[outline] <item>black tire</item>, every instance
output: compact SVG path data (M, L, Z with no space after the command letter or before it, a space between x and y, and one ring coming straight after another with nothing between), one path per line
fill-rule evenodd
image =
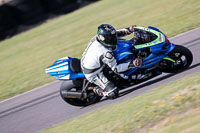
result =
M175 60L175 63L170 62L172 61L167 62L166 60L161 61L160 65L159 63L159 68L162 72L171 73L175 73L180 72L188 68L191 64L193 60L193 56L190 50L187 48L183 46L179 45L175 45L175 48L167 55L174 60ZM163 65L164 64L166 65Z
M88 91L87 95L89 96L85 99L71 98L64 97L62 94L62 91L69 91L73 89L81 89L77 87L76 86L73 82L72 80L67 80L69 81L64 81L61 85L60 90L60 94L63 100L69 104L75 106L87 106L93 104L97 102L99 102L102 97L98 96L97 95L92 92L94 91Z

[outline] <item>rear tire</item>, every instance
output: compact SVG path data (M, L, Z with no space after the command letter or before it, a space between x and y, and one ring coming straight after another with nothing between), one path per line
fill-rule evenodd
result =
M80 88L75 85L72 80L67 80L69 81L64 81L61 85L60 90L60 94L63 100L69 104L75 106L87 106L93 104L97 102L99 102L102 97L98 96L96 94L95 95L93 91L88 91L87 96L87 98L85 99L71 98L65 97L62 95L62 91L72 91L72 89L76 90L80 90Z
M174 73L182 71L188 68L191 64L193 60L193 56L190 50L187 48L183 46L179 45L175 45L175 47L168 55L171 59L175 60L175 63L173 63L170 61L165 60L161 61L159 65L159 69L163 72L172 73Z

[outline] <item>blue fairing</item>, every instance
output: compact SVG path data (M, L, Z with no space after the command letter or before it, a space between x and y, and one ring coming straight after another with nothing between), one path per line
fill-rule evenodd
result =
M134 58L136 57L134 57L134 53L133 51L134 47L132 45L132 40L120 40L117 42L117 46L116 50L113 51L115 57L118 62L119 63L123 63L128 62Z
M150 53L143 61L142 69L147 69L152 67L159 62L164 58L168 57L167 54L174 49L175 45L169 42L166 42L164 41L160 43L155 43L155 45L148 46L148 47L136 49L139 50L149 49ZM79 78L85 78L84 74L82 73L73 73L70 68L70 63L73 58L69 57L64 57L54 62L54 64L50 66L46 69L46 73L47 73L52 76L53 76L58 79L65 80L67 80ZM118 63L118 64L123 63L129 62L134 59L136 58L135 51L136 50L133 45L134 38L130 39L132 40L126 40L124 39L118 40L116 50L113 51L115 57ZM123 74L126 76L130 76L136 73L137 73L138 68L133 68ZM154 30L163 34L164 35L160 30L154 27L147 27L150 29Z
M58 59L58 60L54 62L54 64L48 67L47 66L46 73L48 74L55 77L56 79L65 80L73 79L78 78L85 78L84 74L82 73L73 73L70 68L70 65L69 65L71 61L74 58L68 57L63 57L65 58Z
M153 67L154 65L162 60L163 60L163 58L167 57L167 54L171 51L172 51L175 46L174 44L170 43L163 42L149 47L146 47L150 49L151 53L148 57L143 60L143 64L141 68L146 69ZM132 43L129 42L131 41L127 41L127 43L124 39L123 41L119 41L117 45L118 48L114 52L115 57L119 63L128 62L131 60L135 59L134 50L136 50L132 47ZM129 72L123 73L127 76L129 76L135 73L138 68L133 68L128 71ZM141 50L146 48L142 48L141 49L137 49L137 50ZM124 46L122 45L125 44Z
M152 26L148 26L148 28L162 33L160 30Z

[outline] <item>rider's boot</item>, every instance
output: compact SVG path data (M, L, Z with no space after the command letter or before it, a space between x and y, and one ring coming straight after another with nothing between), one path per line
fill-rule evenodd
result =
M110 81L110 84L109 82L104 90L99 87L94 87L93 91L99 96L104 96L108 98L109 99L114 99L118 97L118 92L119 92L117 87L112 83Z
M119 92L117 87L112 83L110 81L110 84L109 82L103 92L104 96L105 96L109 99L114 99L118 97L118 92Z

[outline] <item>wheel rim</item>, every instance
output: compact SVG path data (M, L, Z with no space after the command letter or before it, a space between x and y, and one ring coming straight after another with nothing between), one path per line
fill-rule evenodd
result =
M187 55L185 55L180 52L172 52L172 54L171 52L169 56L168 54L169 57L175 61L176 62L174 62L167 60L163 60L160 64L161 69L168 71L175 71L184 69L184 66L185 68L188 64L188 60L186 56Z
M174 59L175 61L174 65L172 66L174 67L178 69L178 68L186 66L188 64L187 57L183 54L180 52L177 52L173 53L171 56L170 54L170 58Z

